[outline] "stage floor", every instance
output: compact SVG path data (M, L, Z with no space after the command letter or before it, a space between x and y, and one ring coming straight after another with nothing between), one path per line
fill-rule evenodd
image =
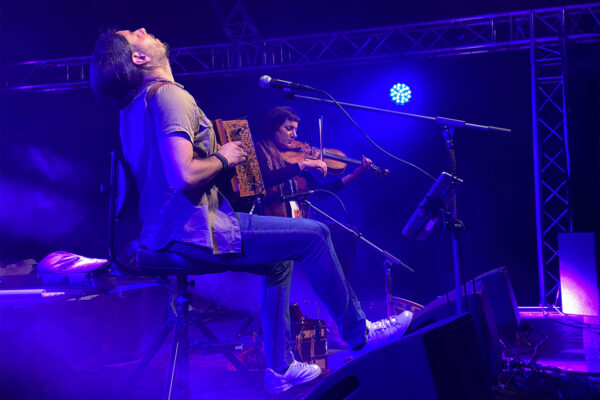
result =
M574 399L588 399L600 394L600 380L599 335L600 317L565 316L557 312L545 313L532 309L521 309L521 329L518 340L506 352L512 363L512 367L504 371L498 378L499 385L494 389L495 399L548 399L557 398ZM313 382L294 388L280 395L270 395L264 389L253 386L240 374L232 369L227 360L219 354L203 355L193 349L190 354L190 379L191 399L267 399L271 398L288 399L301 399L321 381L327 377L327 373ZM116 399L117 392L137 363L137 361L110 364L80 372L75 376L35 385L3 398L24 400L55 399L69 400L90 399ZM128 398L134 400L159 399L169 358L169 346L165 344ZM339 349L331 349L328 359L329 373L339 368L350 359L350 352ZM234 331L233 325L226 323L217 328L226 331L218 333L226 335ZM262 381L262 372L256 371L251 373L258 383ZM390 388L399 387L400 377L397 382L389 382ZM399 398L390 391L390 398ZM200 334L192 331L191 337Z

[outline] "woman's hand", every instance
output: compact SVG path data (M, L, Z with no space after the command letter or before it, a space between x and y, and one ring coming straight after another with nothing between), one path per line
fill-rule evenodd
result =
M302 171L306 170L306 169L319 172L322 176L326 176L327 172L327 167L326 163L320 160L305 159L305 160L298 163L301 170Z
M351 173L347 175L342 178L343 185L347 185L352 182L356 179L371 167L372 163L370 159L363 156L361 165L354 169Z
M370 168L372 164L372 160L369 159L364 156L362 156L362 164L354 170L361 174L370 169Z

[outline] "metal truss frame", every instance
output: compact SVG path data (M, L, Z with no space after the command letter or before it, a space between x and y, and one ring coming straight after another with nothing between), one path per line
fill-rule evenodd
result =
M171 50L171 63L174 75L180 77L207 77L238 74L275 69L281 70L320 65L361 63L410 55L439 56L525 49L529 49L532 23L536 25L534 32L538 43L559 41L556 15L564 14L566 39L581 42L600 40L600 3L578 5L480 16L423 23L408 24L377 28L259 40L233 40L229 43L176 48ZM7 66L5 87L15 90L39 91L69 90L89 86L89 57L70 58L24 62ZM239 13L236 6L228 17L234 18ZM245 19L244 27L251 26Z
M544 306L550 304L557 305L560 295L558 233L572 232L572 217L569 207L568 181L570 176L570 166L567 121L567 53L566 49L567 27L567 16L564 11L553 14L542 20L532 13L530 27L530 53L533 141L534 183L536 207L536 223L540 304ZM558 36L558 41L547 42L537 40L536 29L550 29Z
M248 12L244 2L241 0L211 0L212 5L223 26L225 35L233 42L242 41L251 41L259 39L259 33Z
M558 267L558 232L572 232L572 222L569 207L567 185L570 173L567 124L566 73L566 41L578 43L600 41L600 3L594 3L488 15L431 22L261 40L253 28L239 2L234 2L233 10L225 19L225 30L229 29L231 43L178 48L171 50L171 63L175 77L205 77L231 75L274 69L286 69L342 63L347 64L368 62L402 56L423 56L432 57L504 51L526 50L530 52L535 190L540 304L547 305L552 294L556 305L560 294ZM70 58L27 62L7 66L7 81L4 86L16 91L58 91L89 87L89 57Z

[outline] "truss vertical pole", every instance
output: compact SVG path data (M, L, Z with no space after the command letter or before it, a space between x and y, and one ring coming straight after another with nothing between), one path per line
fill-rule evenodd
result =
M570 152L570 148L568 144L568 131L567 127L568 107L569 103L567 98L568 94L567 88L568 82L567 50L566 46L567 38L567 30L566 23L567 19L566 10L562 8L561 13L561 20L559 37L561 53L563 86L563 104L564 110L563 115L564 137L564 142L567 174L567 178L570 178L571 174ZM572 218L569 218L569 231L572 231ZM569 213L571 214L569 208Z
M535 35L534 29L535 19L534 11L530 12L530 58L531 80L532 112L533 161L534 171L535 214L536 216L536 234L538 269L539 291L540 300L539 305L546 305L545 296L545 280L543 251L542 226L542 204L540 186L540 141L538 135L537 111L538 107L537 102L536 68Z
M569 204L568 181L570 174L567 120L566 78L567 70L566 47L566 17L563 11L543 15L531 10L530 17L530 55L531 73L534 182L536 209L536 224L540 305L548 305L550 296L555 292L554 305L558 302L560 291L558 242L558 232L572 232L572 221ZM551 41L536 40L536 26L538 22L541 29L551 26L556 33L557 40Z

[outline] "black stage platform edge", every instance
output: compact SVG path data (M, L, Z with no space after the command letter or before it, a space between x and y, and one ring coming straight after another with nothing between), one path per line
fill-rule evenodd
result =
M472 315L464 314L459 317L454 317L436 322L417 332L356 358L336 371L313 389L304 399L309 400L366 399L391 398L430 400L454 399L471 400L484 400L492 398L491 386L488 381L487 366L483 359Z

